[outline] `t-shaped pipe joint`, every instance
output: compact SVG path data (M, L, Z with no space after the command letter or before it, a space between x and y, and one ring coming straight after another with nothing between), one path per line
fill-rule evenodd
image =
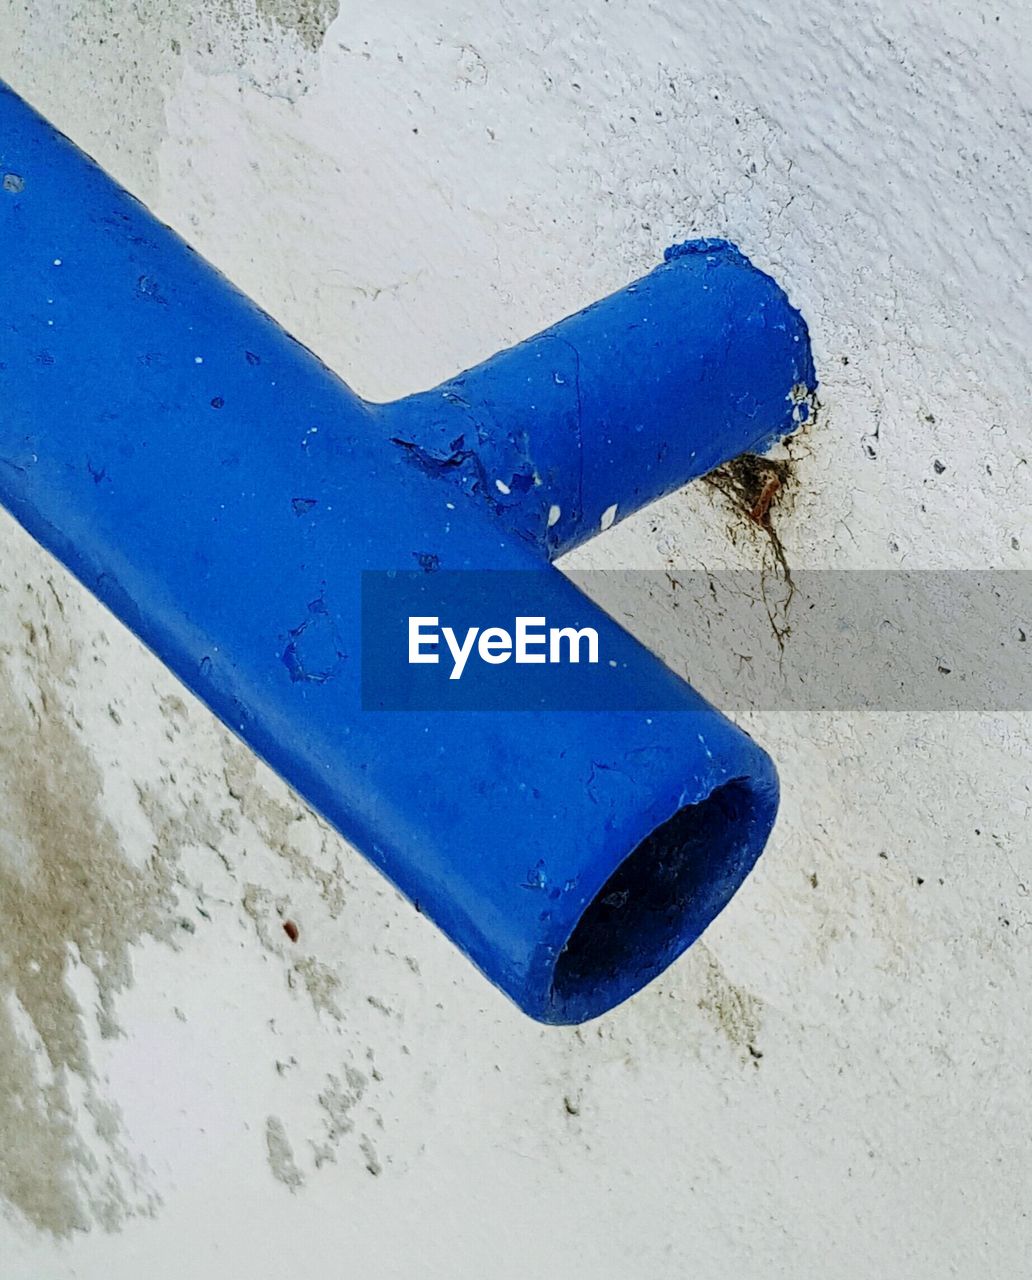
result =
M575 1023L603 1012L648 982L692 942L734 893L760 853L776 815L777 779L769 757L548 565L551 559L636 509L735 455L790 433L805 416L815 382L805 324L777 286L725 241L693 241L667 251L665 262L640 281L439 388L384 406L363 401L10 91L0 88L0 501L233 729L394 881L525 1011L544 1022ZM595 628L615 670L612 709L382 710L361 679L377 644L397 642L362 619L362 573L366 571L514 570L534 575L536 614L577 617ZM486 603L505 607L511 574L475 575Z
M779 287L725 240L702 239L676 245L666 250L663 264L642 279L436 389L384 407L397 444L412 451L413 462L448 477L486 502L506 527L554 559L644 505L746 451L760 451L797 428L807 415L815 381L805 323Z

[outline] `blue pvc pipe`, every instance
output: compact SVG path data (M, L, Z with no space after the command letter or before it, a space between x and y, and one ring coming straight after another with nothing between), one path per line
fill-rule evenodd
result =
M388 405L367 404L9 90L0 91L0 501L232 728L377 865L523 1010L542 1021L569 1024L600 1014L648 982L688 946L737 889L761 850L776 814L777 776L767 755L547 565L552 556L721 461L793 430L815 383L805 324L777 286L727 243L707 240L678 247L646 278L438 389ZM379 711L362 703L361 570L515 570L533 575L536 614L590 618L619 660L618 678L645 710ZM510 574L500 573L494 603L511 614ZM366 630L365 643L393 644L395 637Z
M510 529L555 557L596 534L611 507L619 519L743 452L760 451L798 426L806 416L808 393L815 383L806 326L778 286L726 241L710 239L688 242L666 250L665 263L628 287L433 390L385 407L394 438L418 446L417 458L447 470L452 479L487 502Z

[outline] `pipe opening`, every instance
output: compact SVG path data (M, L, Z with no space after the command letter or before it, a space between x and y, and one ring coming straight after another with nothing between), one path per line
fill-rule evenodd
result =
M557 959L552 986L553 1011L577 1020L598 1015L651 980L695 940L731 898L756 858L755 821L762 803L748 780L738 779L722 785L696 804L685 806L643 840L617 868L585 910Z

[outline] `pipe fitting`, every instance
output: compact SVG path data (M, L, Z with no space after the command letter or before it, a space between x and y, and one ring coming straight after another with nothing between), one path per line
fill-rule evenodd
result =
M17 176L0 193L0 501L231 728L368 857L529 1015L549 1023L577 1023L607 1010L662 972L725 905L760 854L777 812L777 777L767 754L586 598L548 562L598 530L745 449L756 449L798 426L815 383L805 323L775 284L725 241L689 241L642 280L442 386L391 405L368 405L7 88L0 87L0 171ZM619 678L639 701L611 710L380 711L362 700L362 670L372 638L362 630L362 571L512 570L535 575L535 613L589 618L619 662ZM494 603L509 604L501 573Z

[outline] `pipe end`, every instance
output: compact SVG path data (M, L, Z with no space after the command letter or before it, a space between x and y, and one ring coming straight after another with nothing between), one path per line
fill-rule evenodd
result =
M685 805L643 839L612 873L584 909L555 960L543 1009L533 1013L542 1023L575 1025L603 1014L648 984L673 962L702 934L742 884L761 852L777 813L777 783L773 776L769 779L739 778L727 781L693 804Z

